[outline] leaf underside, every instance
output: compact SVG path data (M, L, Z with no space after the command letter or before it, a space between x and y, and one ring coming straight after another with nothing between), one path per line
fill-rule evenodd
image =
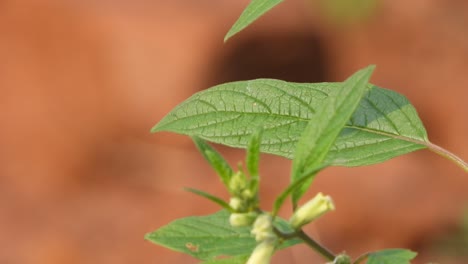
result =
M315 113L319 111L328 96L336 96L342 83L294 83L269 79L257 79L257 80L233 82L219 85L195 94L176 107L153 128L151 132L168 131L191 136L198 136L209 141L233 147L246 148L252 133L259 128L263 128L261 147L262 152L293 158L293 154L297 143L308 122ZM420 149L425 148L428 141L426 132L414 108L405 97L395 92L369 84L369 89L360 102L359 105L331 148L324 162L331 165L344 166L363 166L382 162L394 157Z

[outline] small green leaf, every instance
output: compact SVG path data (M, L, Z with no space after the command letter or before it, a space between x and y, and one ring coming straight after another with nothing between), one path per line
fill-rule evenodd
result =
M231 177L233 173L232 169L224 158L213 148L202 139L198 137L194 136L192 138L194 142L199 150L217 173L220 177L225 186L229 187L229 182Z
M327 98L336 96L343 83L294 83L268 79L235 82L219 85L195 94L176 107L153 128L151 132L169 131L191 136L197 136L209 141L233 147L246 148L253 132L259 127L263 128L261 147L262 152L293 158L297 142L312 116L322 107ZM361 101L358 107L335 142L324 162L331 165L346 166L359 166L375 164L428 146L427 134L414 108L405 97L393 91L369 85L369 90Z
M205 198L219 205L230 212L234 212L235 210L226 202L220 198L217 197L203 191L191 188L183 188L187 191L195 194Z
M246 7L241 15L225 36L224 41L225 42L231 37L239 32L245 28L256 20L261 16L278 4L284 0L252 0L248 6Z
M324 103L324 107L319 108L317 112L311 116L309 122L301 136L297 144L291 178L291 182L294 182L302 176L304 172L323 165L329 151L339 134L358 106L368 87L368 83L375 66L370 66L355 73L345 81L336 96L328 97ZM292 193L293 202L294 206L311 184L313 178L311 178L298 189Z
M154 243L176 251L185 253L201 260L213 260L218 257L223 256L249 256L257 244L250 232L251 227L232 227L229 223L230 212L223 210L214 214L206 216L194 216L176 220L165 226L145 236L146 239ZM277 218L275 221L275 226L279 226L283 231L292 231L288 226L287 221ZM302 242L301 240L295 239L285 241L281 244L280 248L288 247Z
M403 249L387 249L382 251L372 252L367 254L367 260L366 264L410 264L410 260L411 260L416 257L417 253L414 252L409 250Z

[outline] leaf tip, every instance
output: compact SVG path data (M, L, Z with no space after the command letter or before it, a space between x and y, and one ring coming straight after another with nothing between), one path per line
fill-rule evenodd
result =
M364 74L371 76L374 71L376 67L376 65L374 64L372 64L368 66L363 69L362 71L366 73Z
M232 34L230 30L225 36L223 40L223 43L225 43L231 38L233 34Z
M151 241L152 241L152 234L154 233L150 232L148 234L147 232L144 236L144 240Z
M158 132L162 130L160 127L160 124L159 123L157 124L151 128L150 133L154 133Z

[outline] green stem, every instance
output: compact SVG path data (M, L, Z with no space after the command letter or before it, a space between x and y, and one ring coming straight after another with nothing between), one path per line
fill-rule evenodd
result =
M354 264L359 264L363 261L368 257L369 253L366 253L362 255L357 258L353 263Z
M330 261L333 261L336 257L332 252L323 246L321 245L306 234L306 233L301 230L299 232L298 230L297 236L301 239L309 246L315 250L321 255L325 258Z
M427 142L423 145L426 145L429 149L430 150L437 154L438 154L452 161L457 165L462 168L465 172L468 172L468 163L463 160L459 157L445 149L441 147L430 142Z
M307 235L304 231L300 230L297 231L293 233L284 233L275 227L273 229L277 236L281 238L286 240L294 238L298 238L300 239L310 247L322 256L329 261L333 261L336 257L332 252L317 242Z

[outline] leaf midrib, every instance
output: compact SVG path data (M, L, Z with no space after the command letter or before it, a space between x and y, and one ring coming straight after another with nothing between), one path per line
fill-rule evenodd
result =
M365 127L353 126L345 125L344 129L345 128L349 128L359 130L366 132L372 133L400 140L410 142L416 144L423 145L427 147L429 147L429 143L426 141L424 141L406 136L400 135L395 134L377 130Z
M426 141L421 140L402 135L390 133L370 128L351 125L345 125L344 128L353 129L375 134L384 136L425 146L430 148L430 144ZM310 120L308 119L296 116L279 114L275 113L247 112L240 113L236 111L228 111L224 110L222 111L217 111L217 113L227 113L243 115L265 115L273 117L278 117L291 120L295 120L295 122L307 122ZM159 128L154 131L160 131L165 129L163 128L183 119L192 118L196 116L200 116L214 113L212 112L208 112L206 113L196 114L194 115L177 118L173 121L165 124L160 128ZM197 129L203 127L207 127L205 126L195 128L191 129L183 129L186 130L192 130ZM234 137L229 135L223 136L222 135L216 137ZM248 133L244 134L239 134L234 136L248 135ZM292 122L288 124L295 123Z

